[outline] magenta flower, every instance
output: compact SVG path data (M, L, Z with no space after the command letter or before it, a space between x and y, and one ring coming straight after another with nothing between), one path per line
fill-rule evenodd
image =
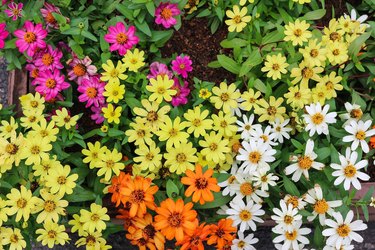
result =
M101 105L105 103L105 99L103 95L105 83L99 80L99 77L94 76L89 79L83 79L81 83L81 85L79 85L78 90L81 94L78 98L80 102L87 102L86 104L86 108L91 106L94 105L95 107L99 107Z
M187 97L189 94L190 93L189 84L187 81L184 81L184 85L182 87L181 85L178 78L174 78L174 84L171 88L177 90L177 93L172 98L171 104L175 107L177 106L186 104L188 101Z
M15 30L14 35L19 39L16 41L16 45L21 53L27 51L27 55L31 57L35 54L37 48L42 48L42 49L46 47L46 43L43 39L47 36L47 32L44 28L43 30L42 24L36 24L34 27L33 23L27 20L24 25L24 30Z
M162 24L164 28L169 28L177 24L177 20L173 17L180 14L182 12L178 9L178 5L175 3L171 3L167 2L165 3L161 2L155 11L155 23L160 25L161 24Z
M45 2L44 5L45 8L43 8L40 10L43 17L47 25L48 26L57 29L59 28L57 21L52 14L52 13L56 13L61 14L60 9L52 4Z
M136 28L134 26L130 26L127 31L125 26L122 22L118 22L115 26L111 26L108 28L109 32L109 33L104 36L105 41L106 41L111 44L110 49L111 52L115 51L119 50L118 51L121 56L125 55L128 49L130 49L139 42L139 38L135 35Z
M192 61L191 61L189 56L177 56L177 58L176 59L172 61L172 70L174 70L178 75L182 75L183 78L187 78L188 74L188 72L191 72L193 68L192 67Z
M0 23L0 49L4 48L5 44L5 39L8 37L9 33L5 28L6 27L6 23Z
M167 75L169 79L172 79L173 75L173 73L168 69L167 65L166 65L162 63L156 62L152 62L150 66L150 74L148 75L147 76L148 79L156 79L159 75L163 77Z
M51 45L48 45L44 52L41 52L35 60L35 66L39 67L40 72L41 71L49 70L51 71L56 68L60 69L64 68L60 61L63 55L61 51L58 49L53 49Z
M102 113L102 108L107 106L106 103L105 105L97 107L93 106L92 105L91 110L93 113L91 116L91 118L96 124L100 124L104 122L105 119Z
M70 87L69 83L65 82L64 75L61 75L59 70L55 69L52 71L47 70L47 71L40 72L38 77L36 81L38 85L36 88L36 91L43 95L47 101L55 98L59 93L61 91Z
M97 68L93 65L91 65L92 61L91 60L87 55L84 59L80 59L76 57L68 63L71 68L72 69L68 72L69 80L73 80L78 79L76 80L78 84L79 85L80 85L83 79L90 79L90 77L96 74L97 70Z
M39 68L37 67L32 63L28 63L25 68L29 71L29 74L32 79L33 79L31 83L33 86L37 85L38 82L36 81L39 75Z
M18 19L18 17L22 17L22 13L23 3L19 3L11 2L8 6L9 9L4 10L4 11L10 18L11 16L13 21L14 21Z

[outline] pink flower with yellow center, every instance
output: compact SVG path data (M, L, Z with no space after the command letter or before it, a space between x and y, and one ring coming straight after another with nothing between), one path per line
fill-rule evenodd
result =
M192 61L191 61L189 56L177 56L177 58L176 59L172 61L172 70L176 72L177 74L182 76L183 78L187 78L188 74L189 71L190 73L193 69L191 65L192 65Z
M11 2L8 6L9 9L4 10L4 12L9 16L7 17L12 17L13 22L14 21L18 19L20 17L22 17L22 13L23 3L19 3Z
M39 54L34 63L37 68L41 71L49 70L51 71L55 69L60 69L64 68L60 61L63 55L61 51L58 49L53 49L51 45L48 45L45 51Z
M157 76L161 75L164 79L164 76L168 76L169 79L172 79L173 77L173 73L168 69L167 65L166 65L162 63L156 62L152 62L150 66L150 74L148 75L147 76L148 79L157 79Z
M96 66L90 64L93 62L91 60L87 55L84 59L80 59L76 57L72 60L68 62L68 63L71 68L68 73L69 79L70 80L76 80L78 84L79 85L80 85L83 79L90 79L90 77L95 75L97 71L97 70Z
M118 51L121 56L125 55L128 49L130 49L139 42L139 38L135 35L136 28L134 26L130 26L127 30L125 26L122 22L118 22L115 26L111 26L108 28L109 32L109 33L104 36L105 41L106 41L111 44L110 49L111 52L116 51Z
M177 106L186 104L188 101L187 96L189 95L190 91L188 84L190 84L186 81L184 81L184 85L182 87L179 80L180 79L174 78L174 84L171 88L177 90L177 93L172 98L171 104L175 107Z
M9 33L5 28L6 27L6 23L0 23L0 49L4 48L5 44L5 39L8 37Z
M170 2L163 3L162 1L155 11L155 23L160 25L161 24L165 28L169 28L177 24L177 20L174 17L180 14L182 12L178 9L178 5L175 3L168 3Z
M54 71L48 71L50 70L40 72L40 73L36 81L39 85L36 87L36 91L43 95L47 101L56 98L56 97L59 93L61 91L70 87L69 83L65 82L64 75L61 75L59 70L57 69L52 70Z
M104 96L103 95L105 83L99 80L99 77L92 77L89 79L83 79L81 83L81 85L79 85L78 90L81 94L78 98L80 102L87 102L86 104L86 108L91 106L94 105L95 107L99 107L100 105L104 104L105 100Z
M40 10L43 17L47 25L48 26L57 29L59 28L59 26L56 19L54 17L52 13L54 13L61 14L60 9L52 4L45 2L44 4L44 8L43 8Z
M30 21L27 20L24 25L23 29L17 30L13 33L18 39L15 43L21 53L27 51L27 55L31 57L35 54L35 53L38 47L42 49L46 47L46 43L43 39L47 36L47 32L42 26L40 23L35 25Z

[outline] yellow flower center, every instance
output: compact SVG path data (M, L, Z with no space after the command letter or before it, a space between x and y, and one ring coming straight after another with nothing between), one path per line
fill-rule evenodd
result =
M187 158L185 154L183 153L178 153L176 156L176 160L178 163L182 163L186 161Z
M286 200L287 205L292 204L293 208L297 208L299 204L298 197L294 196L290 196L287 201Z
M153 111L149 111L146 118L148 121L153 122L157 120L158 120L158 116L157 112Z
M228 184L232 184L236 179L237 178L233 175L229 177L227 181L228 181Z
M290 232L286 231L285 234L286 239L290 241L294 241L297 237L297 231L295 230L292 231L294 232Z
M312 77L314 74L313 70L307 67L306 67L302 69L302 74L303 78L308 78L308 79Z
M329 39L333 41L340 40L341 39L341 35L340 34L336 32L332 32L329 37L331 38Z
M239 249L240 248L243 248L245 246L245 242L241 240L242 241L239 241L237 245Z
M268 136L264 135L261 135L260 138L263 139L264 142L267 142L268 140Z
M11 125L7 125L5 128L5 131L9 133L13 130L13 127Z
M73 71L76 76L80 77L85 75L86 73L86 66L80 63L78 64L77 64L73 67Z
M71 119L71 118L68 114L65 118L64 116L64 119L63 119L65 123L69 123Z
M113 69L110 73L110 76L114 78L118 77L119 73L117 69Z
M32 115L28 117L29 122L33 123L34 122L36 121L36 117Z
M323 200L318 200L314 205L314 211L319 214L324 214L328 211L329 207L329 206L325 199L321 199Z
M37 101L34 100L30 102L31 107L36 108L40 105L39 104Z
M220 97L220 99L224 102L228 101L229 99L229 95L226 93L222 93Z
M233 21L237 24L241 23L241 16L239 15L237 15L233 17Z
M248 158L251 163L256 164L260 161L261 157L261 154L257 151L252 151L254 152L250 152Z
M302 30L298 28L299 29L295 29L294 31L294 35L297 37L300 37L302 34Z
M239 214L239 218L243 221L247 221L251 220L252 216L251 212L247 210L242 210Z
M294 219L292 216L286 215L284 217L284 223L288 225L292 223Z
M86 245L89 246L95 246L96 240L96 238L94 236L90 235L89 234L86 238Z
M173 128L169 131L169 135L172 137L176 136L178 134L178 130Z
M47 66L49 66L53 63L54 59L51 55L52 54L47 53L43 55L42 60L43 64Z
M18 146L14 144L10 143L5 147L5 150L8 154L13 155L17 153L18 151Z
M121 45L125 44L128 40L128 38L126 34L122 32L121 32L116 35L116 39L117 43Z
M263 182L267 182L268 180L268 179L267 175L262 175L264 176L261 176L260 180Z
M350 227L348 225L344 224L343 224L339 226L336 231L337 231L337 232L340 237L344 237L343 238L348 236L351 231Z
M55 88L56 84L56 81L53 79L52 78L48 78L45 83L46 87L50 88L51 89Z
M324 119L324 117L321 113L318 113L314 114L311 118L312 122L316 125L318 125L322 123Z
M145 130L141 129L140 129L136 131L138 137L143 138L145 135Z
M167 90L163 87L158 87L157 91L159 95L160 93L161 95L165 93L166 91Z
M25 208L27 204L27 203L26 199L22 198L21 198L17 200L17 207L23 209L21 208Z
M280 65L275 63L275 64L272 65L272 69L275 71L278 71L280 69Z
M218 147L219 146L215 143L211 143L209 147L211 151L216 151Z
M359 140L364 140L366 137L365 131L361 130L359 130L356 134L356 138Z
M33 145L35 146L32 146L30 150L32 154L36 155L40 153L40 147L37 145Z
M149 152L150 153L145 154L147 155L145 156L148 161L152 161L154 157L154 155L153 154Z
M224 128L228 126L227 122L225 121L221 121L220 124L221 127Z
M112 95L116 97L117 95L118 97L119 93L117 90L113 90L112 93Z
M97 89L93 87L90 87L86 89L86 95L90 98L95 98L97 95Z
M301 169L305 170L309 170L312 166L313 160L311 160L311 158L307 156L303 156L298 159L298 164Z
M340 54L340 50L338 49L334 49L332 52L332 54L336 56Z
M314 58L318 56L319 55L319 51L316 49L312 49L310 52L310 56Z
M251 183L247 182L243 183L240 186L240 192L245 196L251 195L253 192L253 187Z
M251 126L247 124L248 125L245 125L244 129L248 131L251 129Z
M352 111L351 109L350 116L351 118L360 119L362 117L363 113L361 109L353 109Z
M192 123L195 127L197 127L201 125L201 120L199 119L194 119Z
M138 62L138 60L136 58L132 58L130 61L131 64L137 64Z
M349 165L345 167L344 170L344 175L349 178L354 177L357 172L356 166L355 168L353 165Z
M179 66L180 69L185 69L185 64L181 63Z
M47 234L48 236L48 238L53 239L55 239L57 235L57 232L53 230L49 230Z
M112 169L114 167L115 163L113 160L110 160L106 161L106 164L107 168Z
M276 107L272 106L269 106L267 109L267 114L270 116L274 116L277 112L277 111Z
M12 234L10 237L10 242L14 244L18 243L19 239L18 235L16 234Z
M60 185L64 185L66 182L66 177L64 176L59 176L57 180L58 184Z
M36 37L35 33L31 32L26 32L24 36L25 43L26 42L30 44L35 42L36 41Z
M56 207L56 203L54 201L50 200L46 200L44 204L44 209L46 212L50 212L54 211Z
M95 213L91 215L90 219L95 222L99 220L100 218L98 214Z

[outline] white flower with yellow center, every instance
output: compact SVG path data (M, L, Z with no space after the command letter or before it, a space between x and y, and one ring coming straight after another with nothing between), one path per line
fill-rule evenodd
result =
M234 196L232 195L236 194L236 191L234 187L238 182L235 175L233 174L234 175L230 175L225 181L218 183L219 186L225 189L222 190L222 192L223 196L227 196L229 194L230 196Z
M368 160L362 160L357 163L358 155L356 151L351 152L350 148L347 148L345 157L340 154L339 159L341 164L331 163L331 167L336 170L331 174L335 177L337 177L334 183L336 186L344 182L344 189L349 190L351 183L357 190L361 190L361 185L358 179L365 181L369 180L370 176L365 173L358 171L368 165Z
M270 122L270 123L272 126L271 132L274 134L274 141L279 141L277 142L282 143L284 142L284 138L286 139L290 139L289 132L292 131L292 128L288 127L286 127L288 124L290 120L288 119L281 123L279 119L277 117L274 122Z
M346 120L346 121L343 126L349 125L348 124L352 121L358 121L362 118L363 114L363 112L361 108L358 104L352 104L348 102L347 101L344 105L347 112L348 113L340 114L339 116L342 120Z
M279 228L275 227L271 230L275 233L280 235L274 238L272 242L277 243L283 242L283 244L282 249L286 249L287 250L291 248L294 250L295 249L300 249L299 246L298 242L300 242L303 244L309 244L309 242L308 238L303 235L307 235L311 233L311 229L307 228L301 228L302 222L301 220L300 220L296 222L296 226L290 231L283 229L285 230L280 230Z
M342 244L338 249L341 250L352 250L354 249L354 245L347 244L347 245ZM337 250L336 246L332 245L327 245L322 249L325 250Z
M319 221L322 226L326 225L325 224L326 214L332 215L333 211L334 212L333 208L338 207L342 205L342 201L341 200L331 201L326 201L323 196L323 192L321 188L318 184L316 184L313 189L308 190L308 191L305 197L305 201L311 204L312 204L313 210L312 215L307 217L308 221L313 221L318 215L319 217Z
M338 114L335 112L328 113L329 108L330 108L329 104L325 105L324 104L323 108L319 102L318 103L309 105L310 106L305 106L306 110L308 114L303 115L304 119L307 124L305 128L306 131L309 131L309 137L314 136L315 132L319 135L323 133L323 134L328 135L329 131L328 128L328 124L337 122L335 118Z
M256 231L256 226L255 222L263 223L264 222L259 216L265 215L265 211L261 209L261 205L255 203L251 200L246 203L240 198L234 198L230 203L230 208L226 212L229 218L233 220L233 225L238 226L239 224L239 231L243 232L251 228L252 231Z
M270 193L261 190L259 186L255 186L253 182L253 176L240 173L234 176L236 176L237 183L233 184L232 187L235 192L236 196L235 198L240 198L242 199L246 197L246 201L248 202L252 200L256 203L262 203L263 201L264 200L260 197L268 197Z
M357 233L354 231L361 231L367 229L367 225L361 220L357 220L352 222L354 215L353 211L349 211L344 221L342 214L335 212L334 211L333 216L334 220L330 219L326 219L325 223L329 228L323 230L322 235L328 237L326 244L331 245L336 247L336 249L340 249L341 245L349 245L353 239L355 242L363 242L363 238Z
M254 234L249 234L245 237L243 232L239 231L238 230L237 237L237 238L232 241L232 243L231 250L256 250L256 248L251 245L258 243L256 242L259 242L259 239L254 237Z
M309 179L309 175L308 171L312 168L319 170L323 170L324 164L322 163L317 162L313 161L317 158L317 154L313 151L314 147L314 142L310 139L309 139L306 146L305 153L304 155L299 157L297 162L290 165L285 169L285 174L289 175L293 173L292 180L297 183L300 179L302 174L304 175L306 179Z
M300 210L304 209L307 203L300 197L288 194L284 197L283 201L284 200L288 206L288 204L292 204L293 208L298 208Z
M357 122L356 121L352 121L347 125L344 128L347 132L351 134L343 137L343 141L346 142L352 142L351 148L352 150L356 150L360 143L360 145L364 153L368 153L369 151L369 147L367 141L366 143L366 138L375 135L375 129L373 129L367 130L370 128L372 121L370 120L364 122L361 120Z
M275 207L272 211L276 214L271 216L271 219L275 221L278 224L274 227L281 231L286 230L290 232L292 232L296 226L298 221L302 221L302 215L298 214L299 210L297 208L293 208L293 204L287 204L284 200L280 200L280 208L282 209L276 208Z
M269 190L269 186L276 186L276 181L280 178L277 176L273 175L273 173L266 173L269 172L264 169L259 169L258 171L253 173L253 179L255 183L253 184L256 186L260 186L262 191L267 191Z
M244 140L249 141L251 136L251 134L250 133L255 130L256 127L260 127L260 124L253 124L254 120L254 114L250 114L249 118L245 115L243 115L243 122L239 120L236 121L236 122L238 126L238 132L241 132L241 138Z
M272 129L271 126L269 126L265 127L264 132L261 126L257 127L252 131L250 133L252 137L252 140L263 142L263 143L268 145L273 146L277 145L277 144L274 140L276 136L276 134L272 133ZM278 119L277 117L276 119Z

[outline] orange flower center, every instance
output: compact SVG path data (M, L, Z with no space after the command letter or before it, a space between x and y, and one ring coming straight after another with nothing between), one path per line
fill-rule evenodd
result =
M228 101L229 99L229 95L226 93L222 93L220 97L220 99L224 102Z
M39 74L39 69L35 68L31 71L31 77L33 78L37 78Z
M149 238L154 238L154 237L156 233L156 232L155 228L151 225L147 225L143 230L143 233Z
M168 222L171 227L180 227L182 223L182 217L180 213L174 212L168 217Z
M179 65L180 70L181 69L185 69L185 63L184 65L183 63Z
M293 208L297 208L299 204L298 197L294 196L292 196L285 202L289 205L290 204L292 204Z
M261 154L257 151L252 151L254 152L250 152L248 158L251 163L256 164L260 161L261 157Z
M48 13L45 18L46 22L52 24L56 23L56 20L52 14L52 12L48 12Z
M319 214L324 214L328 211L329 207L329 206L325 199L321 199L323 200L318 200L314 205L314 211Z
M87 71L86 70L86 66L80 63L78 64L73 67L73 71L76 76L81 77L79 76L83 76L85 75Z
M14 144L10 143L5 147L5 150L8 154L13 155L15 155L18 151L18 146Z
M205 178L198 178L197 180L196 178L195 185L197 189L205 189L208 185L208 180Z
M251 220L252 216L251 212L247 210L242 210L239 214L239 218L243 221L247 221Z
M146 193L142 190L135 190L131 193L131 197L130 198L132 203L139 203L144 202L145 194Z
M356 138L359 140L364 140L366 137L365 131L361 130L359 130L356 134Z
M21 11L18 9L16 8L12 10L12 12L14 16L18 16Z
M251 183L247 182L246 182L242 184L241 184L240 188L240 192L245 196L251 195L253 192L253 188Z
M237 178L233 175L229 177L228 180L228 184L232 184L236 179Z
M353 165L349 165L345 167L344 170L344 175L349 178L353 177L353 175L354 177L357 171L356 167L353 166Z
M317 113L315 114L311 117L312 121L315 125L318 125L322 123L324 119L324 117L321 113Z
M312 77L314 75L314 71L311 69L306 67L302 69L302 74L303 78L308 78L308 79Z
M303 156L298 159L298 164L301 169L305 170L309 170L312 166L313 161L312 161L310 157L306 156Z
M126 34L122 32L121 32L116 35L116 39L117 43L121 44L121 45L125 44L128 40L128 38Z
M146 118L148 121L153 122L157 120L158 120L158 115L156 111L149 111Z
M172 13L171 9L167 8L164 8L161 12L161 14L162 18L166 20L171 18L172 17Z
M86 95L90 98L95 98L97 95L97 89L93 87L90 87L86 89Z
M48 53L47 53L43 55L42 60L42 61L44 65L49 66L53 63L54 59L52 55Z
M347 237L351 231L350 227L348 225L344 224L343 224L339 226L336 230L339 236L345 238L343 237Z
M240 142L238 141L236 142L232 145L232 152L237 153L238 153L240 148L242 148L242 146Z
M54 79L50 78L49 77L46 81L46 84L45 82L46 87L50 88L51 89L55 88L56 84L56 81Z
M292 231L294 232L285 232L285 236L287 240L294 241L297 237L297 231L295 230Z
M292 223L294 219L292 216L286 215L284 217L284 223L288 225Z
M30 44L35 42L36 41L36 37L35 33L31 32L26 32L24 36L25 43L26 42Z
M351 109L350 116L352 118L360 119L362 117L363 113L361 109L353 109L352 111Z

